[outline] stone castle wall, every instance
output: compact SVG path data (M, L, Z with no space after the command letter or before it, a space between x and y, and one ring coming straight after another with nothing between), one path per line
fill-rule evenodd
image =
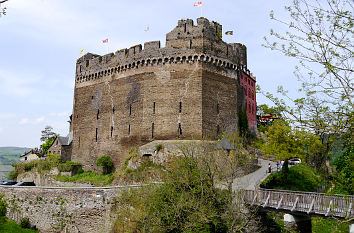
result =
M246 46L239 44L227 44L221 40L222 26L215 22L210 22L204 18L198 18L198 25L194 25L192 20L180 20L176 28L166 35L166 47L161 49L159 40L145 43L143 49L142 45L138 45L102 56L91 54L87 54L77 60L72 125L74 138L73 143L72 160L80 162L84 165L84 169L96 169L95 164L98 157L109 154L113 159L116 166L120 165L126 157L130 147L139 146L154 140L216 138L224 129L237 130L240 84L239 77L242 70L249 73L246 67Z
M24 217L28 217L31 224L36 226L42 233L51 232L68 232L75 233L80 232L91 233L110 232L116 217L114 210L115 202L115 198L120 195L123 191L137 186L114 187L104 188L78 188L34 187L8 187L0 186L0 193L4 193L8 204L8 210L7 217L18 222Z

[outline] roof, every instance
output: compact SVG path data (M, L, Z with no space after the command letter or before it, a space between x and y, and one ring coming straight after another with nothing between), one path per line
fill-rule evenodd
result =
M235 150L235 148L229 140L225 137L223 138L216 144L215 148L218 149L231 150Z
M60 143L62 146L66 146L70 145L73 139L73 135L71 131L66 137L58 136L58 139Z

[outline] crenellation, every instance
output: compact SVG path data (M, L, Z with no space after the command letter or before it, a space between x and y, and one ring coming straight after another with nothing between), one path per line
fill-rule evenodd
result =
M161 41L151 41L126 48L101 56L94 54L86 54L77 60L76 78L74 95L73 119L72 126L74 136L72 157L74 161L82 162L85 169L96 169L94 161L102 155L111 155L115 164L118 168L132 146L139 146L153 140L204 138L213 139L217 138L220 132L228 128L234 128L238 121L239 106L246 106L239 101L244 101L240 80L240 73L250 74L247 68L246 46L235 43L228 44L222 40L222 25L204 18L198 18L196 26L191 19L179 20L177 26L170 32L166 34L166 47L161 48ZM101 93L100 117L97 117L97 112L92 105L91 97L96 96L97 92ZM216 116L214 111L218 103L220 111ZM157 108L152 115L152 106ZM179 110L181 102L184 106Z

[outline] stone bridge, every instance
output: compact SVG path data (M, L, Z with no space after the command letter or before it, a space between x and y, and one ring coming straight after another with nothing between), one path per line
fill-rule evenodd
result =
M354 196L348 195L330 195L322 193L303 192L280 190L258 189L256 190L244 190L245 192L244 196L246 201L252 205L256 205L260 207L264 210L273 210L287 213L284 215L284 224L285 224L291 227L297 227L300 232L311 232L311 216L327 217L346 218L350 219L354 217L353 205L354 201ZM354 226L350 225L350 233L354 232Z

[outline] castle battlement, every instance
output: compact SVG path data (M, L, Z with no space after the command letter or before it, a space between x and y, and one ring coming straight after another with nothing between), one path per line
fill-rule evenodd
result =
M137 60L132 61L120 64L114 67L107 67L104 69L100 69L93 72L88 70L76 76L76 83L80 83L92 80L98 80L105 76L110 75L117 73L123 73L130 70L134 70L135 72L139 72L139 68L149 67L153 67L169 65L174 64L182 64L187 63L191 64L197 62L211 65L217 67L225 69L229 71L239 71L241 70L250 75L249 69L244 65L234 63L228 59L225 59L214 56L209 56L205 54L185 53L181 53L179 54L175 54L175 56L165 57L153 57L145 59ZM93 58L93 63L97 63L97 59L100 57ZM108 60L112 57L107 57Z
M255 116L255 80L250 78L250 72L247 68L247 48L241 43L227 43L222 40L222 25L204 18L198 18L196 24L190 19L179 20L175 28L166 34L166 47L161 47L160 41L151 41L125 48L103 55L88 53L78 59L76 63L76 70L72 120L73 143L72 154L72 160L82 163L85 169L96 169L95 162L101 155L110 155L116 167L120 166L126 158L131 147L138 147L154 140L163 140L216 139L225 131L238 131L239 113L247 107L248 111L248 117Z
M131 47L118 50L114 53L110 53L102 56L90 53L84 55L77 60L76 77L76 81L81 81L87 76L99 77L101 73L113 72L133 68L137 68L143 65L151 65L181 62L195 60L196 55L198 60L208 62L210 58L213 63L221 61L221 65L229 63L228 68L232 63L234 67L245 66L247 69L247 63L246 46L239 43L227 43L222 40L222 25L216 22L211 22L205 18L197 18L197 25L190 19L178 21L178 25L170 32L166 34L166 47L160 48L160 41L151 41L144 43L144 47L140 44Z

